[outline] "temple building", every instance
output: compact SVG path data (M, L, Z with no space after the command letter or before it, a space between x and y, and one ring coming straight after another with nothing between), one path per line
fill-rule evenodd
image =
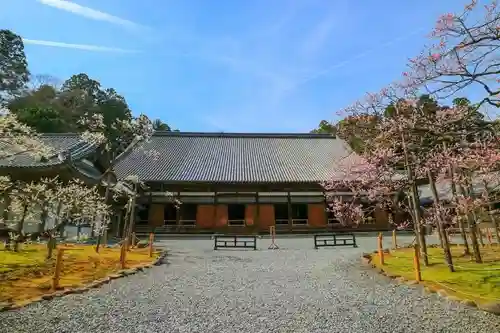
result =
M19 152L0 159L0 176L9 176L11 180L29 181L37 181L43 178L57 178L64 182L77 178L89 186L98 185L105 185L104 173L109 162L103 158L102 147L93 144L83 139L80 134L68 133L57 133L55 134L41 134L40 139L50 150L50 155L40 159L26 152ZM40 207L30 207L31 213L25 224L25 228L29 232L36 230L41 218L41 212ZM6 191L0 203L0 220L9 222L17 219L6 209L11 199ZM112 179L112 188L114 192L123 193L124 196L134 194L129 184ZM0 148L7 153L11 148L5 143L0 143ZM0 223L0 229L5 228L5 223Z
M135 175L146 185L147 190L142 192L137 201L135 212L135 224L137 232L175 233L184 232L209 233L218 232L243 234L269 232L269 227L275 225L277 232L303 232L311 230L345 229L331 212L327 212L324 191L321 183L346 176L339 166L340 161L352 158L353 154L345 142L331 135L317 134L272 134L224 133L156 132L147 142L137 143L115 161L114 171L119 181ZM389 230L387 214L380 210L369 210L369 215L357 229L368 230ZM350 193L340 192L334 194L349 199ZM176 199L180 201L180 205L175 204Z

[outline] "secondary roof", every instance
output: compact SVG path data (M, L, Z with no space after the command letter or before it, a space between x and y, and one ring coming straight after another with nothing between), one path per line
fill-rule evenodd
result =
M331 135L319 134L263 134L241 133L203 133L181 132L157 132L146 142L141 143L118 158L114 170L120 180L130 175L136 175L143 181L173 183L212 183L216 182L229 183L315 183L346 176L339 168L339 162L345 162L360 158L353 154L345 142Z
M40 140L51 149L51 154L43 159L38 159L31 154L25 152L17 154L8 158L0 159L0 168L31 168L50 167L66 163L68 159L75 160L79 160L95 152L97 147L94 145L84 140L79 134L67 133L59 133L55 134L43 134L40 136ZM9 150L8 144L0 143L0 149Z

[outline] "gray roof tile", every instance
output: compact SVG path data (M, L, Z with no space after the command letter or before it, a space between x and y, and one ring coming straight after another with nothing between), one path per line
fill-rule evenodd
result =
M67 133L59 133L57 134L45 134L41 135L41 140L48 146L52 148L51 155L46 159L42 161L36 160L35 157L27 153L22 153L17 155L13 158L8 158L0 159L0 168L37 167L44 167L57 165L66 162L59 159L59 154L63 153L67 156L74 160L82 158L95 151L96 147L83 140L79 134ZM7 145L3 143L0 143L0 149L8 149Z
M332 136L313 134L253 134L166 132L158 132L149 141L141 144L120 158L114 168L119 180L131 175L137 175L142 181L179 182L213 182L236 183L320 182L344 176L334 165L346 157L355 158L345 142Z
M452 200L453 196L452 189L452 185L450 180L441 180L436 183L436 188L439 199L444 200ZM473 192L477 195L481 194L484 189L484 184L482 178L478 176L474 176L472 179L472 188ZM429 200L433 200L433 196L432 191L430 185L426 184L418 187L419 191L419 195L421 199ZM489 191L493 191L496 192L500 190L499 172L493 172L491 177L493 180L487 184Z

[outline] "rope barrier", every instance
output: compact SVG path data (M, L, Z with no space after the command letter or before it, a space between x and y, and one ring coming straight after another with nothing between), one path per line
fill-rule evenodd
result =
M448 286L437 281L432 281L430 282L435 283L439 285L456 293L473 297L474 298L479 298L483 299L496 301L500 301L500 299L498 298L483 296L481 296L457 290Z
M470 268L454 264L453 265L454 268L459 268L464 270L473 271L500 271L500 268L493 268L489 269L489 268L480 269ZM431 259L441 262L445 259L442 257L436 257L427 255L425 256L429 259ZM389 255L394 258L406 260L410 258L403 257L400 257L393 254L393 252L389 252ZM426 255L424 254L420 254L424 256Z
M482 296L457 290L451 287L444 283L434 280L427 281L432 284L436 284L440 286L457 294L460 294L476 298L493 301L500 301L500 299L495 297ZM417 244L414 247L414 256L413 254L415 276L417 281L422 281L421 273L421 269L419 261L419 248ZM500 268L490 269L473 269L454 264L452 267L462 269L466 271L480 271L484 272L495 271L500 271ZM400 257L389 251L389 255L394 258L399 259L408 260L409 258L404 257ZM444 258L441 258L427 255L427 258L439 261L443 261ZM384 265L383 261L381 264Z

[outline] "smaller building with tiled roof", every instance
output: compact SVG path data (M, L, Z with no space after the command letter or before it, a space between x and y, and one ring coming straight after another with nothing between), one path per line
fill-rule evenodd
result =
M138 200L136 223L138 231L146 231L152 228L159 232L187 231L264 232L271 226L283 231L295 231L340 227L336 218L326 211L325 198L321 182L347 177L345 165L357 161L360 157L353 153L346 143L332 135L317 134L229 133L157 132L148 141L140 143L118 158L113 168L119 180L135 175L151 189ZM380 212L376 212L366 225L360 227L367 229L387 229L387 218ZM183 202L178 210L173 203L174 198ZM349 192L338 194L348 196Z
M12 180L27 181L36 181L42 178L51 178L58 177L62 182L77 178L90 186L97 185L106 185L107 176L103 178L108 161L102 159L102 147L86 140L78 133L56 133L54 134L41 134L38 138L47 149L48 155L42 157L30 152L16 151L16 147L9 146L6 142L0 140L0 148L6 157L0 159L0 176L9 176ZM116 181L116 177L111 177L110 182L112 186L111 190L124 196L133 194L130 184L124 182ZM5 207L4 203L9 201L8 193L4 192L5 197L0 202L0 217L4 220L14 219ZM26 221L25 226L37 225L40 221ZM31 208L33 210L39 210L39 207ZM4 228L4 224L0 224L0 229ZM16 152L7 154L5 152ZM36 217L36 214L29 214Z
M104 170L98 160L98 151L99 147L83 139L80 134L72 133L58 133L54 134L44 134L40 135L39 140L48 148L49 154L42 158L31 153L23 152L8 155L10 157L0 158L0 175L7 175L14 179L27 180L34 180L44 177L50 177L59 176L63 178L79 178L90 184L94 184L99 182ZM5 143L0 143L0 150L9 151L9 146Z

